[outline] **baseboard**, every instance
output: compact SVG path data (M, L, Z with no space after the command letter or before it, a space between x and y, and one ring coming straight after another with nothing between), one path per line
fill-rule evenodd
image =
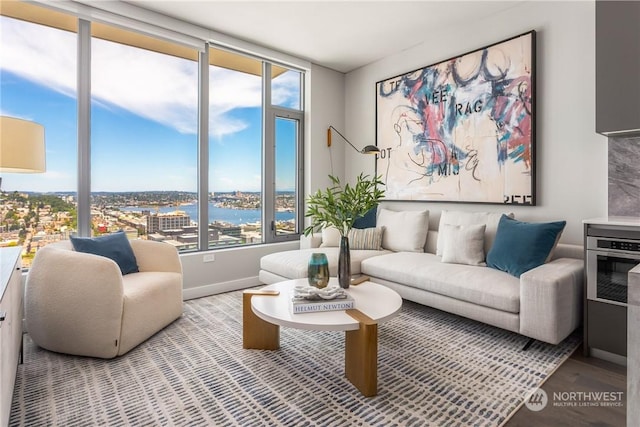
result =
M623 366L627 367L627 357L609 352L607 351L591 347L589 350L590 356L604 360Z
M183 300L188 300L236 290L257 286L260 284L258 276L245 278L231 281L215 283L197 287L183 289Z

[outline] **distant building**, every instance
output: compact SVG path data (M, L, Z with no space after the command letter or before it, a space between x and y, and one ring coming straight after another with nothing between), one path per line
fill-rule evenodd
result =
M154 213L147 216L147 233L155 233L162 230L170 230L181 229L190 226L191 222L190 216L181 211L178 211L170 213Z
M191 233L189 234L182 234L177 236L177 241L181 243L197 244L198 242L198 234L196 233Z
M242 230L242 226L220 221L216 221L208 225L210 230L217 230L220 236L227 236L237 238L241 238Z
M176 236L176 239L180 242L187 243L191 243L198 244L198 234L196 229L192 231L185 229L183 233ZM219 232L216 230L209 230L209 241L219 240Z
M244 238L245 243L249 244L253 244L262 243L262 236L261 232L255 231L246 231L242 233L243 240Z
M251 232L260 232L261 230L261 223L259 220L258 222L250 223L243 224L242 227L244 233Z
M171 240L171 238L167 236L162 235L158 233L147 234L147 239L149 240L162 242L164 241Z
M164 240L164 242L173 246L179 251L194 250L198 249L197 248L197 244L193 243L186 243L180 242L176 240Z
M183 229L179 228L177 229L172 229L160 230L156 233L161 235L167 237L165 238L176 240L178 236L184 233Z
M241 238L234 237L226 235L222 235L216 240L209 241L209 248L211 249L219 247L228 246L234 246L239 245L244 243Z

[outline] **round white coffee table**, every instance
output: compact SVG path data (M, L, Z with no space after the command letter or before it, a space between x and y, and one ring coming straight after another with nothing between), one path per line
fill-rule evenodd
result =
M377 324L390 320L400 312L403 300L395 291L382 285L367 281L358 285L351 285L347 291L355 300L355 309L293 314L291 304L294 286L308 283L306 278L280 282L258 290L248 290L243 293L243 347L249 349L279 349L279 326L308 330L345 331L345 376L366 396L374 396L377 392ZM329 284L337 284L337 279L331 278Z

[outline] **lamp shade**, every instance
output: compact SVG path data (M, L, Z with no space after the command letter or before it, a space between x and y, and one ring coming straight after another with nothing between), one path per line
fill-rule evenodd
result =
M15 173L27 173L46 172L45 151L44 127L38 123L6 116L0 116L0 172Z
M376 154L380 153L380 151L376 146L370 145L366 145L360 152L363 154Z

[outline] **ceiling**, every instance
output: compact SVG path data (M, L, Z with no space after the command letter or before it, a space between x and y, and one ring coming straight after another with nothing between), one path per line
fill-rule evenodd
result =
M516 5L521 1L395 1L391 0L383 1L257 1L127 0L132 4L275 50L345 73L395 53L425 42L439 42L426 38L439 30L445 38L447 27L493 15Z

